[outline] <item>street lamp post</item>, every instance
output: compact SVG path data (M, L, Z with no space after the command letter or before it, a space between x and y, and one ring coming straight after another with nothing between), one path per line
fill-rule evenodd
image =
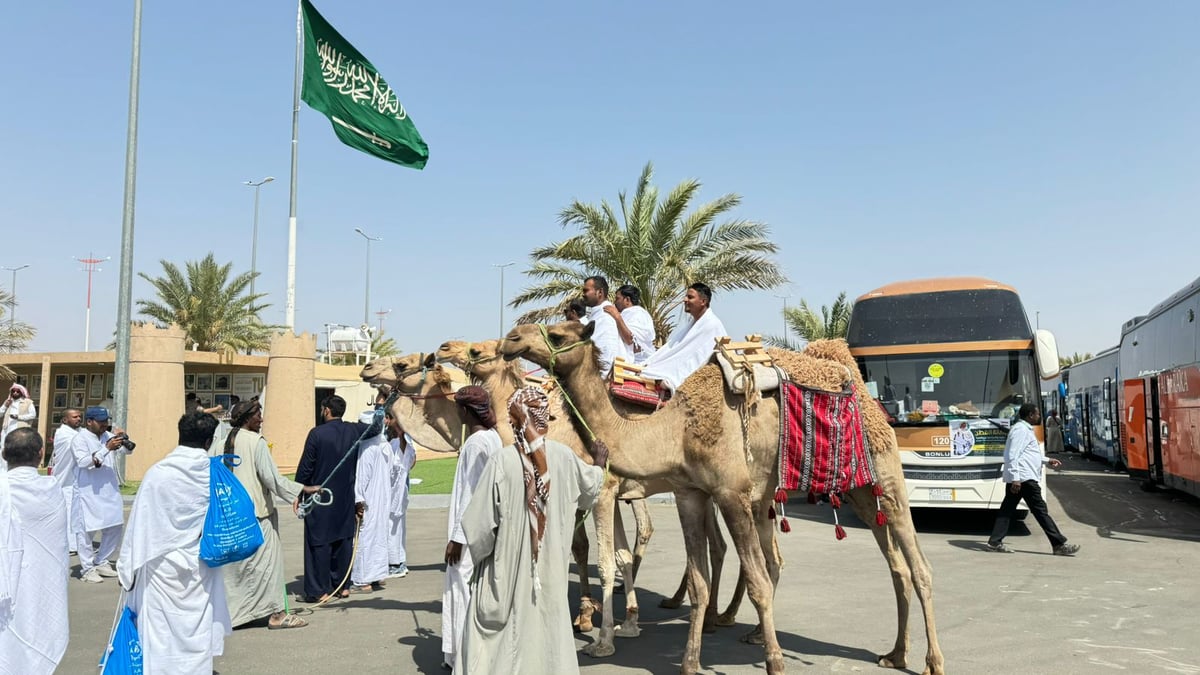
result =
M251 278L250 295L255 296L256 263L258 232L259 200L261 186L274 180L274 177L269 176L257 182L251 181L244 181L244 185L250 186L254 188L254 203L253 226L252 247Z
M16 290L16 280L18 271L28 268L30 264L27 264L16 267L0 267L0 270L12 271L12 283L10 289L10 336L15 327Z
M504 291L504 272L505 268L514 265L516 261L511 261L503 264L492 264L493 267L499 268L500 274L500 288L499 320L500 328L499 337L503 338L505 334L504 309L504 302L505 298Z
M109 257L101 258L96 258L90 255L86 258L76 258L77 261L84 264L83 271L87 272L88 276L88 280L86 302L85 325L85 352L90 351L90 315L91 305L92 279L94 273L102 271L97 265L110 259Z
M783 335L785 342L789 341L789 332L787 319L788 299L792 296L788 295L773 295L775 297L783 300L783 322L784 330Z
M366 272L363 325L369 326L369 317L370 275L370 248L371 242L383 241L381 237L373 237L367 234L360 228L355 227L355 232L362 236L367 241L366 256Z

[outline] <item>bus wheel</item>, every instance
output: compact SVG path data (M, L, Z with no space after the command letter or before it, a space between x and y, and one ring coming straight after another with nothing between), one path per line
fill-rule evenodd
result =
M1141 489L1146 492L1156 492L1158 488L1156 484L1151 479L1145 479L1140 484Z

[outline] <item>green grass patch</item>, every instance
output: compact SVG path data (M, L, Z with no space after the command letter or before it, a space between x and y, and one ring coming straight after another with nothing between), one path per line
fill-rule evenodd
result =
M140 485L140 481L126 481L124 485L120 486L120 494L127 496L131 496L136 495L138 488Z
M422 460L415 464L410 475L415 478L420 478L422 483L410 486L410 494L451 494L458 456L454 457Z

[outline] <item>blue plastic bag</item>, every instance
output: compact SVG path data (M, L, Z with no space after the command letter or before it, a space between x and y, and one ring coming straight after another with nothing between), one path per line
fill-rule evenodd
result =
M136 624L137 615L126 605L116 625L104 655L101 660L102 675L143 675L142 651Z
M210 567L216 567L244 559L252 555L264 542L252 500L240 482L225 464L224 459L237 458L237 455L221 455L210 459L210 500L200 542L200 559Z

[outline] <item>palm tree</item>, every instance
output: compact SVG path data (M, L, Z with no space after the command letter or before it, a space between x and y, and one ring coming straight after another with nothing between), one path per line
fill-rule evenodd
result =
M1060 367L1065 367L1077 364L1090 359L1094 357L1092 353L1087 353L1081 354L1076 352L1069 356L1061 356L1059 359L1060 363Z
M853 302L846 299L846 292L842 291L831 306L821 305L819 315L809 306L806 300L801 300L799 307L791 307L784 310L785 323L790 331L807 341L830 338L846 338L850 317L853 307ZM799 349L801 345L793 342L786 337L774 336L766 336L765 340L769 343L788 349Z
M532 265L524 274L539 281L513 298L510 307L549 302L518 317L518 323L545 321L560 316L567 303L578 296L585 278L597 274L607 277L611 290L622 284L632 284L640 290L643 305L653 317L658 341L665 341L675 323L671 313L680 303L688 285L703 281L715 291L738 289L770 289L786 283L786 278L773 259L778 247L768 239L769 229L765 224L742 219L716 220L739 205L741 197L730 193L688 211L701 183L693 179L682 181L661 200L658 188L652 185L653 165L646 163L630 201L622 190L617 197L621 220L607 200L597 205L575 201L559 213L560 226L576 226L580 232L564 240L534 249L531 253Z
M186 275L173 263L161 259L164 275L156 278L143 273L138 274L154 286L158 300L137 300L138 310L161 325L176 324L185 330L185 348L203 351L223 351L227 352L263 350L268 348L271 334L280 327L261 322L260 315L270 304L258 304L265 294L248 295L247 291L252 277L252 273L244 273L230 279L232 263L219 265L211 252L202 260L185 262Z
M0 288L0 353L11 353L23 351L36 334L36 329L24 322L11 322L6 318L13 307L13 298L9 291Z

